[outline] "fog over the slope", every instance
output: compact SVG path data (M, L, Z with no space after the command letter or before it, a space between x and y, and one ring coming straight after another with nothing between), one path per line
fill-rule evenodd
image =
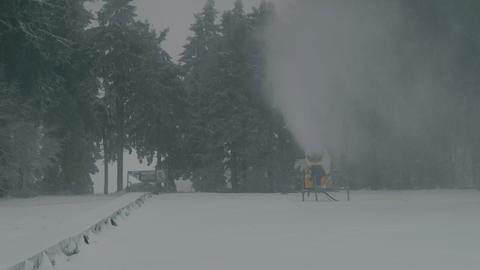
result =
M447 54L433 54L430 49L416 46L417 35L404 16L398 1L357 1L353 0L339 1L332 0L328 1L290 1L277 5L277 17L273 21L269 31L269 97L273 104L283 113L287 124L300 146L307 152L322 152L326 149L333 154L357 152L369 142L375 143L375 138L367 138L377 133L375 129L382 130L384 140L388 140L392 145L414 134L418 135L440 115L433 108L442 101L442 88L436 74L442 63L446 63ZM438 45L435 50L444 51L443 45ZM433 87L436 94L431 96Z

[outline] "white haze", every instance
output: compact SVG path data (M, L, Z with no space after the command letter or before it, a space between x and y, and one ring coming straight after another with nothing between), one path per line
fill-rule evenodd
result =
M436 97L429 96L430 91L425 91L436 87L438 95L442 88L435 78L437 67L446 60L441 57L432 57L423 49L410 47L407 38L415 35L404 20L401 8L392 1L357 1L353 0L337 1L332 0L322 1L313 0L309 1L290 1L277 5L277 15L271 24L268 34L269 89L268 94L272 104L282 112L288 126L301 148L307 152L322 153L325 149L334 154L356 151L365 141L363 137L368 136L359 125L373 121L389 132L390 137L404 137L414 133L421 133L427 123L433 121L435 116L432 105L439 102Z

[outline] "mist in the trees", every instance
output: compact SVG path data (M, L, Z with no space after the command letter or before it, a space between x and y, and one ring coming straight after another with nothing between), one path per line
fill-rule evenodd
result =
M422 1L396 0L337 1L333 0L224 1L217 4L214 0L205 1L203 8L178 4L185 14L192 8L197 11L188 18L191 23L183 44L176 44L180 57L166 53L171 34L182 29L144 22L134 0L110 0L92 9L85 7L87 0L66 0L26 1L24 6L17 5L18 1L5 1L0 4L0 183L0 195L48 193L86 193L93 192L91 174L98 172L94 160L104 159L104 182L109 183L108 163L117 162L118 191L123 188L122 161L124 151L134 151L138 158L168 171L170 186L179 178L191 179L198 191L270 192L297 189L303 175L298 166L305 154L318 153L331 160L327 169L336 183L350 183L353 188L389 188L480 187L480 129L478 125L480 75L479 1L426 0ZM158 9L167 4L157 1ZM125 170L132 170L130 164L125 164Z
M458 95L452 87L464 78L453 73L457 52L466 43L465 34L469 31L461 26L463 13L468 7L463 4L451 9L446 3L429 6L401 1L289 1L277 6L277 18L270 24L268 57L270 86L268 94L273 105L283 113L287 124L305 153L323 153L327 151L336 158L337 166L349 167L357 179L363 175L366 183L374 188L385 186L381 182L386 179L394 186L416 186L420 183L412 183L416 177L441 185L441 178L433 179L440 171L453 182L452 169L459 160L451 160L452 151L471 142L452 134L451 123L463 119L466 115L458 115L460 106L468 106L459 102ZM464 32L461 39L455 39L452 35ZM440 21L435 20L435 16L440 16ZM457 30L451 26L457 24Z

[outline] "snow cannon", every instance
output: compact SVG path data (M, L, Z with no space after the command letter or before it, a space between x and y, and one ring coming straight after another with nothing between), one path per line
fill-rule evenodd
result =
M304 174L302 194L302 201L305 201L305 195L310 196L311 191L315 196L315 200L318 201L318 193L322 193L326 195L329 199L333 201L337 201L334 197L329 194L328 191L332 190L334 185L330 174L325 170L324 159L323 155L313 154L307 154L305 158L303 169L304 169Z

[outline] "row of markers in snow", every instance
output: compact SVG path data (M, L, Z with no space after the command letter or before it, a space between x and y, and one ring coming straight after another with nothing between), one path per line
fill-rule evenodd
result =
M61 265L68 262L68 257L78 254L83 247L90 245L91 242L95 235L101 232L108 226L117 226L120 219L128 217L132 210L140 208L144 204L146 199L150 198L152 194L145 194L135 201L120 209L108 217L101 220L83 232L63 240L56 244L21 262L4 270L44 270L57 269L61 268Z

